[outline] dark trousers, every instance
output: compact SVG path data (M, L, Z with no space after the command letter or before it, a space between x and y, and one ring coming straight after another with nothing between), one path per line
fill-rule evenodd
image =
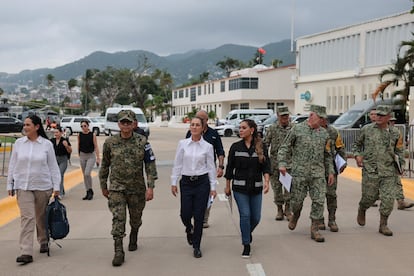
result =
M200 177L196 180L192 181L187 177L182 177L180 181L181 201L181 207L180 214L182 221L186 228L187 233L193 229L193 248L200 248L201 236L202 238L203 224L204 216L208 201L210 192L210 187L208 175L207 174ZM192 217L194 220L194 228L191 222Z

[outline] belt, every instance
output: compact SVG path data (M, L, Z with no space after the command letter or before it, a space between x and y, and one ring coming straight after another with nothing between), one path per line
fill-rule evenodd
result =
M188 176L184 175L182 175L182 177L183 179L191 181L196 181L204 177L207 177L208 175L208 173L201 175Z

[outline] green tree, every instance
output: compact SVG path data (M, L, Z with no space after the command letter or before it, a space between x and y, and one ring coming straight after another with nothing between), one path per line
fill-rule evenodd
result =
M229 77L232 71L237 70L242 68L243 62L239 60L234 59L229 57L225 57L225 59L217 62L216 65L217 66L223 70L225 71L227 77Z
M414 40L409 41L401 41L397 54L396 62L390 67L382 71L379 76L381 82L377 89L374 91L373 96L374 100L379 94L383 99L383 94L384 90L388 87L395 89L393 93L393 97L400 96L404 109L409 97L410 87L414 85Z
M272 65L274 68L278 68L283 62L282 60L277 59L273 59L272 61Z
M46 79L49 89L54 85L54 82L55 78L52 74L48 74L46 77Z

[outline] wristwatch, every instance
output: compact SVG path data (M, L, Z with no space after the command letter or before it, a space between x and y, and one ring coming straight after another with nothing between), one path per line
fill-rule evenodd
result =
M218 166L220 169L224 169L224 165L220 165Z

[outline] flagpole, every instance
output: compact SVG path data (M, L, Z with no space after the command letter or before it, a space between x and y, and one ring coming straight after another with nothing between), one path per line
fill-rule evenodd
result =
M295 9L295 0L292 0L292 7L291 24L291 52L294 52L293 46L294 44L294 25Z

